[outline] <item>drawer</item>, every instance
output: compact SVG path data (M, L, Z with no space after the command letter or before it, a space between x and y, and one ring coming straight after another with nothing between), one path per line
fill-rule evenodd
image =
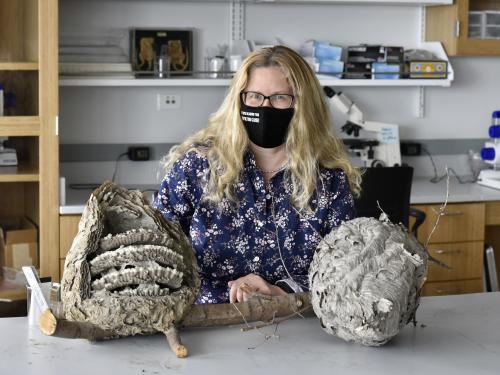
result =
M453 269L445 269L431 262L429 264L427 281L438 281L468 279L482 278L483 272L483 264L484 242L477 242L456 243L446 244L430 244L428 247L429 254L433 257L443 262Z
M445 209L444 213L441 217L437 227L431 238L430 243L461 242L468 241L480 241L484 240L485 213L485 203L470 203L468 204L448 204ZM441 205L422 205L414 207L426 212L426 218L424 222L418 229L418 237L421 242L425 244L430 233L435 225Z
M475 279L473 280L450 281L448 282L426 282L423 287L422 296L431 296L452 295L457 294L478 293L483 292L483 279Z
M60 229L59 236L60 234L59 251L59 258L65 258L67 253L71 247L73 240L76 235L78 231L78 227L81 215L60 215Z

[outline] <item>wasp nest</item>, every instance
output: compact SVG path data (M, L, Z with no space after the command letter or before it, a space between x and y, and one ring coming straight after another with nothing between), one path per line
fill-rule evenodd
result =
M62 295L65 319L91 323L118 336L122 336L159 331L166 332L182 319L194 302L200 284L193 250L179 225L166 221L158 211L148 205L139 191L130 191L111 183L105 183L93 193L88 201L79 224L79 229L66 259L62 285Z
M343 339L371 346L383 345L393 337L413 318L419 303L421 286L425 280L428 256L423 246L401 226L390 223L383 213L381 220L370 218L359 218L345 222L326 236L317 249L310 267L309 276L311 295L311 302L324 330Z

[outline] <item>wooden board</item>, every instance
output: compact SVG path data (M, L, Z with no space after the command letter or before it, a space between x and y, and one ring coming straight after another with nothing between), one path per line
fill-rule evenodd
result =
M35 116L9 117L4 116L0 118L0 136L39 136L40 132L40 123L39 118Z
M39 2L39 27L40 33L39 44L39 59L40 69L39 73L40 107L40 142L39 146L40 186L40 204L39 208L40 214L40 270L41 276L51 276L53 280L59 280L59 163L59 140L57 126L57 120L59 111L58 104L58 0L45 0Z

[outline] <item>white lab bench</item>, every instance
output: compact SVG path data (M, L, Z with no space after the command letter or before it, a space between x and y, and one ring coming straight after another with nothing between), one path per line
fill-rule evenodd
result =
M323 332L316 317L297 318L282 322L275 331L277 336L266 339L265 335L274 333L274 325L256 331L242 332L236 326L185 330L180 333L190 352L189 358L178 359L171 352L163 335L132 337L95 343L80 339L67 339L45 336L35 327L28 327L26 318L0 318L0 374L7 374L95 375L106 374L202 374L206 375L227 374L341 374L345 375L354 374L452 374L456 375L475 374L500 374L500 293L465 294L464 296L423 297L417 314L418 326L407 325L397 337L383 347L365 347L358 344L346 342Z
M449 186L449 194L448 203L470 202L500 201L500 190L495 189L483 186L476 183L468 183L460 184L455 177L450 177ZM411 204L420 204L443 203L446 197L447 185L446 178L437 183L430 182L430 177L413 178L411 196L410 200Z

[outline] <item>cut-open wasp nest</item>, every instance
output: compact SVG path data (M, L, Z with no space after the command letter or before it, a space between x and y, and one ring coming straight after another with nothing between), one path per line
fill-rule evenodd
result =
M370 218L359 218L345 222L326 236L318 246L309 270L309 277L311 293L311 303L325 331L349 341L354 341L365 345L374 346L382 345L392 338L412 319L419 304L421 288L426 276L428 255L425 249L414 236L398 225L392 224L383 213L381 220Z
M86 205L79 226L78 233L67 256L62 281L62 297L65 319L92 323L116 336L126 336L140 333L165 332L181 321L192 305L199 290L200 281L198 276L195 256L187 238L177 223L167 222L159 212L150 206L139 191L130 191L109 181L93 192Z

